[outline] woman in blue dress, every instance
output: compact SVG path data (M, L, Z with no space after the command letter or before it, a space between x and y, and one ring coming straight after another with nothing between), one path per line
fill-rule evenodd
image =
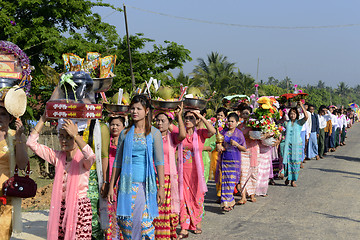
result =
M286 128L283 159L284 169L284 174L286 178L285 185L288 185L291 180L291 186L295 187L297 186L295 182L297 181L302 160L302 150L301 127L305 124L308 117L307 113L301 101L299 101L298 104L301 108L304 113L305 117L299 120L299 110L295 107L290 109L288 114L289 120L284 123L285 128Z
M158 204L161 205L165 202L164 179L164 164L163 143L161 134L159 130L151 126L151 118L150 102L145 95L137 95L131 100L130 107L131 121L128 128L124 129L119 136L118 146L110 183L108 197L109 202L114 202L114 186L119 177L118 187L117 212L118 222L124 239L154 239L154 227L152 223L154 218L158 217ZM157 189L156 178L158 176L159 184L159 189ZM156 168L155 172L154 164Z

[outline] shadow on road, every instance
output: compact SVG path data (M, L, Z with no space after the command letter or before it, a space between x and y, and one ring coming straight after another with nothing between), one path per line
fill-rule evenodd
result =
M356 179L360 180L360 178L356 177L348 176L344 176L342 177L349 178Z
M318 170L320 171L332 173L340 173L354 175L360 176L360 173L352 172L337 170L333 169L329 169L315 168L308 168L311 169Z
M343 160L350 161L360 162L360 158L345 156L333 156L334 158Z
M360 220L353 219L348 217L338 216L325 213L317 212L312 212L318 214L325 216L329 218L340 219L351 221L358 222L360 223Z

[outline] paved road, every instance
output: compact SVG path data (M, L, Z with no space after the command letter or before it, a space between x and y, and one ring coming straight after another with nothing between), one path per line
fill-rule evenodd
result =
M206 217L203 222L203 235L190 234L189 239L224 239L228 240L239 239L359 239L360 231L360 124L356 124L349 132L346 145L325 158L318 161L314 160L309 161L305 164L305 168L301 170L297 188L283 185L283 181L276 181L277 185L269 187L268 197L258 197L256 203L249 202L243 206L236 206L233 211L225 214L220 211L219 205L215 203L215 188L214 183L209 182L209 190L205 202ZM43 239L46 235L46 225L47 212L25 213L25 233L15 236L11 239Z

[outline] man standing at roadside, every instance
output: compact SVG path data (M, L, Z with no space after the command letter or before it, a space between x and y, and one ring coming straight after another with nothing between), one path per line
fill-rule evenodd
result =
M312 123L310 136L308 146L307 156L309 159L316 158L316 160L319 160L318 149L318 141L317 139L319 135L319 120L318 116L315 112L314 113L315 109L313 105L309 105L308 107L309 111L311 114L311 121Z

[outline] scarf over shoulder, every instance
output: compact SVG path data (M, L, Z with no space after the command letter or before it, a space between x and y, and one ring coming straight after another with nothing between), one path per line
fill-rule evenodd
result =
M118 186L119 186L117 206L117 216L122 217L131 217L132 181L132 153L134 141L134 132L135 128L133 125L125 136L125 129L121 133L119 139L118 147L115 160L114 167L121 168L121 171ZM157 193L156 176L154 166L164 165L163 143L161 134L159 130L153 127L152 126L150 134L146 136L145 173L145 191L146 203L149 209L149 216L151 220L158 216Z

